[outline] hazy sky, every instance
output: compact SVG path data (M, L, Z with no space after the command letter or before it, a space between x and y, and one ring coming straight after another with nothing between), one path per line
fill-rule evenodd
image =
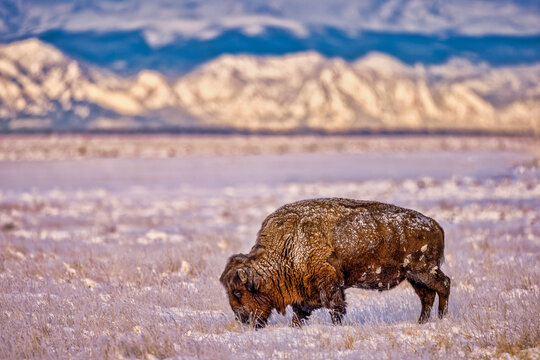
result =
M520 35L540 34L540 1L489 1L467 0L441 1L407 0L366 1L274 0L267 1L255 0L203 0L199 1L189 0L174 1L170 0L24 0L0 0L0 37L6 39L40 33L52 29L61 29L69 31L89 31L142 30L147 40L155 45L166 43L178 36L200 38L213 38L228 29L240 29L247 34L260 34L268 27L283 28L301 37L316 27L327 26L335 27L350 33L367 30L396 32L479 35L491 34Z

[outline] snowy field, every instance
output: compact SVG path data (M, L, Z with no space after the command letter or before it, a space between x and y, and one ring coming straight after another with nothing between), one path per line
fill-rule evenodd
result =
M245 359L464 359L540 359L540 176L538 147L533 138L453 137L302 137L100 137L71 136L65 137L0 137L0 359L38 358ZM290 328L291 311L284 317L274 312L267 328L256 331L236 322L218 278L230 254L249 251L263 218L281 205L295 200L329 196L377 200L415 209L438 220L446 231L445 262L441 269L452 279L448 318L437 320L435 310L428 324L417 325L421 302L407 282L388 292L347 289L348 312L343 326L333 326L326 310L316 311L303 329Z

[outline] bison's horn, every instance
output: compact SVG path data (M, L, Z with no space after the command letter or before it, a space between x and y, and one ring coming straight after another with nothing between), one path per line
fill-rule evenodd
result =
M242 284L245 284L247 281L247 275L244 269L238 269L237 271L240 281L241 279Z

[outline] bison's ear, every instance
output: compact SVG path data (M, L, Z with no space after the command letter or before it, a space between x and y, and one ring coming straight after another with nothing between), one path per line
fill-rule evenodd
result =
M237 274L242 284L246 284L248 279L248 278L247 274L245 270L241 268L237 270Z
M235 254L229 258L224 270L222 274L219 279L222 284L226 286L234 277L236 273L236 269L244 265L245 261L247 260L247 256L243 254Z

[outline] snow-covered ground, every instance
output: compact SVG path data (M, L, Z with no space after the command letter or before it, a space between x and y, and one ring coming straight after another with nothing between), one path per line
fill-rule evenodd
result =
M293 147L310 139L294 138L169 140L178 147L188 142L192 149L170 159L165 156L117 156L113 159L88 156L50 156L55 150L46 139L23 138L17 149L24 149L25 141L35 154L50 154L37 161L30 152L13 159L6 144L14 138L0 138L3 160L0 166L0 358L66 358L281 359L540 358L540 170L529 140L481 138L467 140L475 146L427 147L417 138L380 138L378 147L350 145L374 139L350 138L313 140L320 147ZM438 220L447 232L444 270L452 279L449 314L443 321L433 318L426 325L416 325L421 303L406 282L390 292L347 290L348 312L343 326L332 326L328 313L320 309L302 329L289 327L291 316L272 315L268 328L255 331L236 322L218 278L229 255L249 251L263 218L279 206L297 199L331 196L378 200L412 208ZM156 138L124 138L114 146L141 154L156 144ZM223 151L206 151L213 140L222 145ZM462 141L439 137L440 143L453 144ZM324 143L342 144L327 152ZM102 149L115 139L101 139ZM95 139L83 142L90 150Z

